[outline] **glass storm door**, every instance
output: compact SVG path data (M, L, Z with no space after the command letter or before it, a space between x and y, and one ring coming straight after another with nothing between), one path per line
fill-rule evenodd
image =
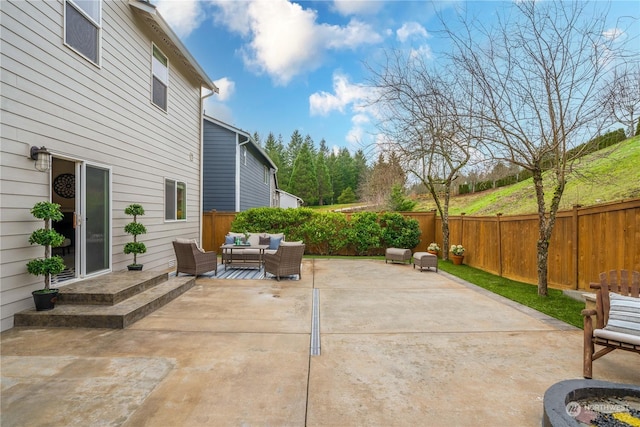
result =
M81 210L83 214L81 218L82 225L81 230L83 246L82 268L84 275L92 275L104 271L110 270L111 266L111 174L109 168L83 163L82 168L82 192L83 196Z

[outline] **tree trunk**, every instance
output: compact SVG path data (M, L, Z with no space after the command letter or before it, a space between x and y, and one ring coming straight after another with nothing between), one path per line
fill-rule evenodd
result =
M537 262L538 284L538 295L543 296L548 296L548 248L549 246L547 228L547 218L545 212L545 207L544 192L542 171L540 167L533 169L533 178L538 208L539 232L539 238L537 242Z

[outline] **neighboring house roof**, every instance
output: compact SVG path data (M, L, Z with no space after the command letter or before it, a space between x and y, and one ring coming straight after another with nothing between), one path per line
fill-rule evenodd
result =
M301 203L301 205L305 201L301 198L297 196L280 189L276 189L276 192L281 193L281 194L295 199Z
M172 52L182 63L191 74L194 77L200 82L200 84L207 87L218 94L219 89L189 52L174 32L162 17L155 6L151 4L148 0L129 0L129 4L135 12L141 16L153 31L155 31L166 44Z
M264 150L253 138L249 133L243 130L221 121L210 116L204 115L204 119L239 135L245 138L240 144L243 145L247 143L256 149L260 154L269 164L274 170L277 170L277 166L275 164Z

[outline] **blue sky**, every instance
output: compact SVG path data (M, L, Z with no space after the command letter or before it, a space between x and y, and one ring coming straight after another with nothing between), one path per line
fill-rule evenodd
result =
M208 98L205 108L207 114L251 133L258 131L263 141L269 132L282 135L284 143L288 143L292 132L296 129L304 135L309 134L317 145L324 137L329 147L346 147L353 152L360 147L368 153L376 138L373 112L365 106L367 72L363 63L375 64L382 51L389 48L411 49L436 62L446 45L438 35L441 26L435 11L441 11L446 18L456 8L463 8L473 15L482 15L483 22L491 24L498 9L508 7L508 3L501 2L340 0L325 1L251 0L155 0L160 12L220 90L220 94ZM632 25L637 35L640 1L613 1L609 14L612 34Z

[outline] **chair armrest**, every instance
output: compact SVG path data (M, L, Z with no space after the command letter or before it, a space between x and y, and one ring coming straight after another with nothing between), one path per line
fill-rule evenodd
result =
M581 311L581 315L585 317L588 316L592 316L597 314L596 310L590 309L584 309Z
M601 289L601 284L599 283L590 283L590 285L589 285L591 289Z
M208 251L210 252L200 252L194 253L194 257L196 261L196 262L201 261L205 261L218 256L217 255L216 253L212 251Z

